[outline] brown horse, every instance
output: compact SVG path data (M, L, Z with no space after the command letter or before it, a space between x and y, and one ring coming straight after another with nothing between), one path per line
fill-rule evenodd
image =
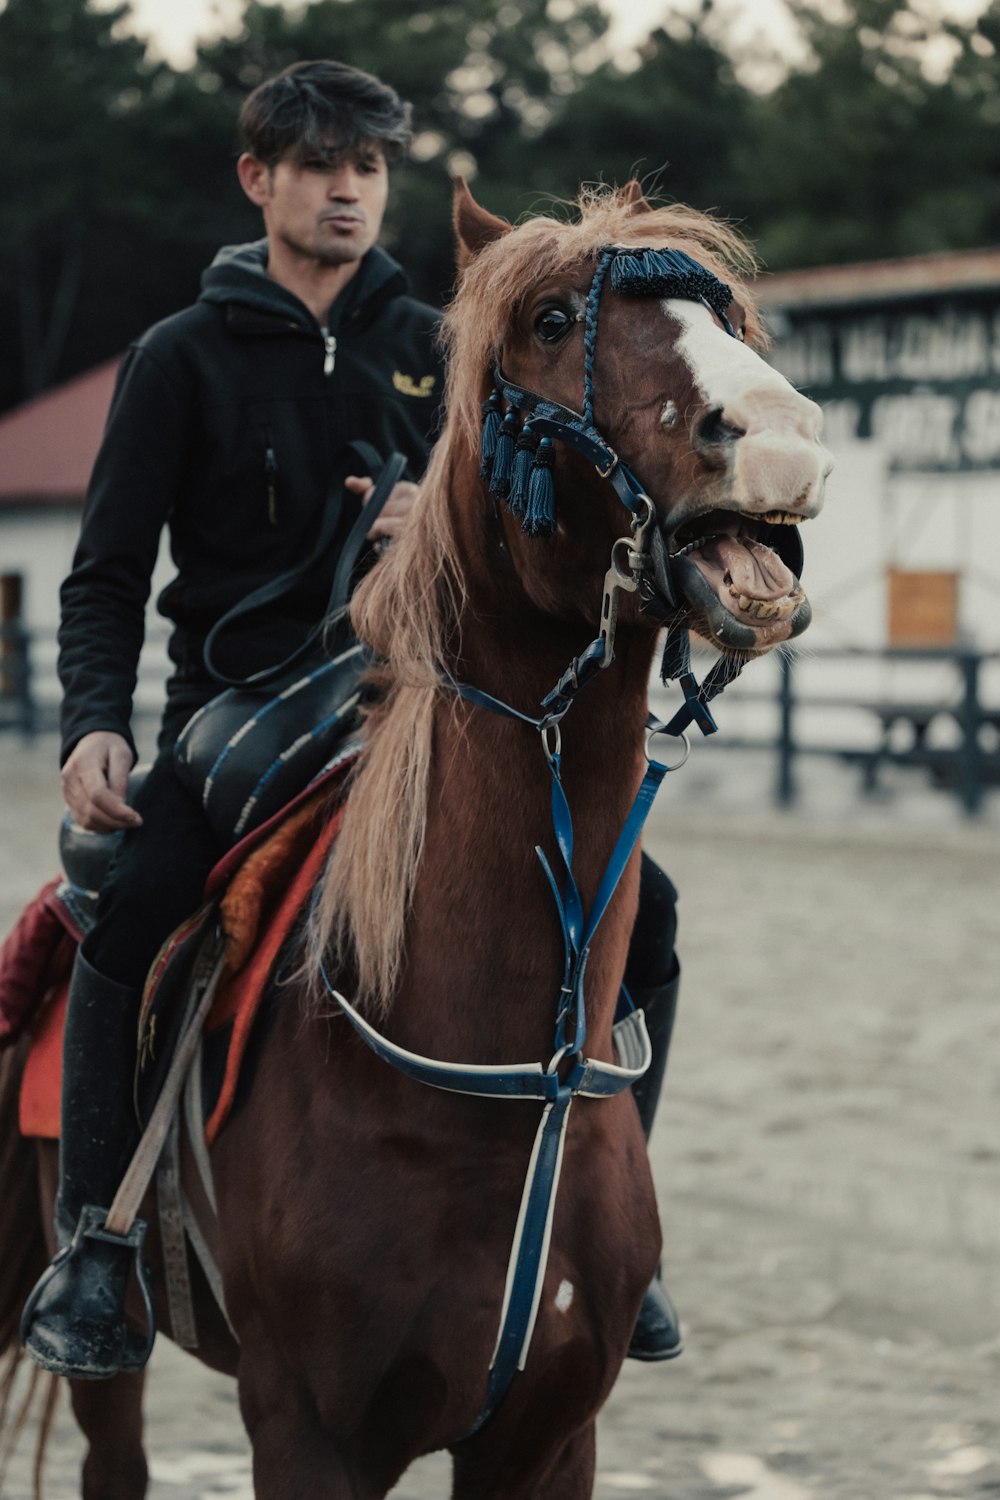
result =
M742 278L751 266L745 247L726 225L682 206L649 208L637 186L585 196L574 223L538 216L515 228L481 210L461 183L456 194L461 280L445 326L450 355L445 424L412 526L361 587L354 610L358 630L384 661L381 696L297 973L271 1008L240 1103L212 1153L226 1301L238 1347L199 1280L202 1359L236 1375L261 1500L376 1500L421 1453L451 1450L456 1500L576 1500L593 1492L596 1415L614 1384L661 1242L643 1134L628 1090L606 1098L577 1097L568 1123L548 1259L526 1362L487 1423L469 1437L483 1413L521 1192L542 1105L425 1088L373 1054L346 1021L318 970L397 1046L453 1064L548 1062L565 968L551 888L534 846L560 869L550 818L554 723L545 736L454 691L466 683L537 719L540 702L599 632L603 580L615 542L622 592L613 657L584 684L563 678L572 707L562 727L562 782L577 825L572 866L584 913L590 909L643 775L648 682L660 618L681 616L742 661L797 633L809 616L799 584L779 555L784 532L819 509L827 464L816 410L752 350L763 336ZM501 366L506 395L532 393L582 416L621 462L610 467L568 440L549 445L556 507L522 519L480 477L481 410ZM141 1500L147 1481L140 1420L141 1376L73 1387L74 1408L90 1444L81 1490L86 1500ZM638 852L631 853L586 962L587 1056L613 1062L613 1023L637 901ZM705 279L681 287L594 282L616 250L669 246L695 259ZM17 1271L1 1244L0 1331L11 1337L16 1306L45 1260L35 1215L28 1228L6 1217L0 1236L27 1248ZM8 1139L2 1143L8 1183L24 1182L31 1160ZM629 515L610 481L624 474L652 504ZM55 1154L42 1150L45 1218L51 1217ZM645 611L629 568L645 574ZM18 1067L5 1065L8 1098Z

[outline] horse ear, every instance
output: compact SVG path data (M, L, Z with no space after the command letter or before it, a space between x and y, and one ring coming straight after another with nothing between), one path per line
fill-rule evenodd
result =
M477 203L470 191L464 177L456 176L453 183L453 220L457 242L458 271L460 275L473 258L488 244L510 231L512 227L508 221L491 214Z
M646 199L641 183L636 179L631 179L619 192L619 202L630 210L631 215L651 213L653 209Z

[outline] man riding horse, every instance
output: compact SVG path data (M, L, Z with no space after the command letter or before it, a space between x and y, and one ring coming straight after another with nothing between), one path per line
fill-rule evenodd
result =
M435 426L443 370L435 341L439 314L408 296L402 270L376 243L386 205L389 167L409 143L410 107L378 79L333 61L298 63L254 90L241 109L240 185L264 216L265 239L221 251L205 274L197 303L154 327L130 347L122 363L105 437L95 465L73 568L63 587L59 670L63 686L62 777L66 803L80 828L120 835L91 929L75 961L65 1030L56 1267L30 1305L25 1345L42 1368L72 1377L105 1378L145 1362L145 1343L126 1328L124 1308L109 1288L132 1245L108 1233L74 1235L86 1207L106 1212L138 1138L131 1090L138 1009L147 972L166 936L200 904L205 878L226 847L175 772L174 744L191 715L220 691L202 657L206 636L241 599L309 556L340 505L327 554L303 574L266 630L229 633L234 665L248 676L302 641L322 614L336 562L372 488L371 476L353 474L352 441L404 454L410 478L399 482L367 535L370 542L396 534L413 504ZM645 1012L654 1047L654 1063L634 1091L648 1138L663 1076L676 1002L675 893L667 877L644 855L639 908L625 979ZM178 574L160 596L157 607L172 623L170 677L155 762L131 807L124 798L136 751L129 724L147 598L164 524ZM670 1301L657 1277L646 1297L629 1353L646 1360L679 1354L680 1334Z

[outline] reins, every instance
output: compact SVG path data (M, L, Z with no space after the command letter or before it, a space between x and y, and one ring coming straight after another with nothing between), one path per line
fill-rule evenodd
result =
M630 532L615 541L604 582L599 635L571 662L533 716L478 688L441 674L441 684L471 705L524 723L538 733L551 780L551 818L561 869L559 878L541 846L535 847L552 895L563 946L563 976L556 1004L551 1060L509 1065L453 1064L418 1055L384 1038L335 987L322 961L319 969L328 991L364 1042L384 1061L415 1080L438 1089L500 1099L531 1099L545 1104L525 1177L484 1410L459 1442L472 1437L489 1420L527 1358L542 1291L569 1113L575 1097L611 1098L632 1085L650 1066L651 1048L644 1017L622 985L612 1035L618 1063L587 1059L586 969L591 946L640 837L657 792L668 773L684 765L690 749L686 731L693 722L706 735L718 728L707 705L743 665L720 659L700 687L691 669L689 645L664 547L657 567L654 562L656 508L643 486L593 424L593 383L599 301L608 272L615 291L685 297L705 303L736 338L726 316L732 291L682 251L606 248L600 252L585 311L584 411L577 412L494 373L494 390L483 408L482 476L532 535L550 535L556 526L552 444L561 441L586 458L612 487L631 517ZM662 674L678 678L685 699L668 723L649 717L645 750L646 769L589 910L585 913L573 866L574 822L561 777L561 725L580 692L613 663L620 597L623 592L651 593L670 611ZM650 755L651 742L660 734L680 740L684 753L673 766Z

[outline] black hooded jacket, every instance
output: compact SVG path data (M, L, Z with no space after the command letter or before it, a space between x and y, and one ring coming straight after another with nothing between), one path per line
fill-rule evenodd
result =
M360 466L342 451L352 439L364 439L382 454L404 452L410 478L420 478L438 418L444 371L434 341L440 314L409 297L401 268L381 248L372 249L331 309L325 331L296 296L266 276L267 241L222 250L204 275L198 303L158 324L128 349L121 366L103 443L94 467L73 567L62 588L59 671L64 691L62 717L63 761L83 735L95 730L116 731L131 741L129 722L151 576L165 524L178 574L158 598L158 610L174 623L169 650L176 669L167 693L174 710L191 711L218 691L202 667L201 652L207 631L237 602L274 575L297 565L311 552L325 505L341 493L340 479ZM343 495L343 512L329 561L304 580L290 606L305 628L323 615L339 543L359 510L355 497ZM243 672L280 660L293 642L272 639L265 650L247 635Z

